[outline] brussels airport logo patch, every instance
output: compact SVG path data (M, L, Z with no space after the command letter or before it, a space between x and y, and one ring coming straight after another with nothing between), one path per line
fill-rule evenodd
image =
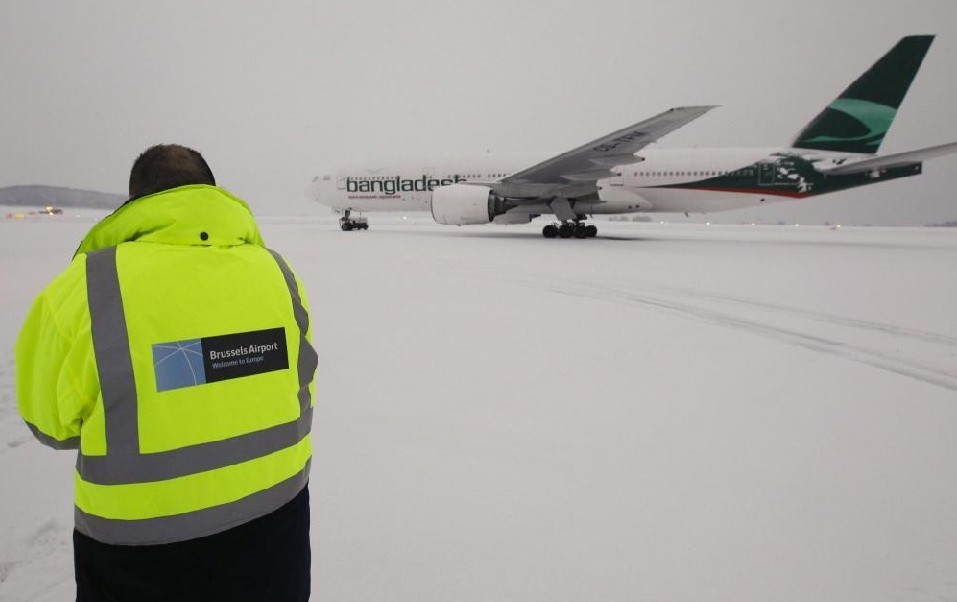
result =
M249 376L288 368L288 357L284 328L264 330L158 344L152 346L154 370L158 392Z

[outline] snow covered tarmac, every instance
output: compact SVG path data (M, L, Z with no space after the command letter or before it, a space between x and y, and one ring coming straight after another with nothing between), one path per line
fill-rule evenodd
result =
M262 225L265 241L288 258L307 286L320 358L312 483L315 600L834 600L957 599L957 230L604 224L595 240L543 240L538 226L466 228L378 226L365 233L343 233L327 222L269 219ZM0 600L72 600L72 453L56 453L35 443L15 412L11 348L31 298L66 264L89 223L54 219L0 224L0 340L5 351L0 363Z

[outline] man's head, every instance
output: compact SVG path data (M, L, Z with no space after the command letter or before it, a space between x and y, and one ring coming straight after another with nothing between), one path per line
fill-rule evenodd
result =
M211 170L199 152L183 146L174 144L161 144L149 148L136 159L131 169L129 183L129 194L131 198L137 198L181 186L192 184L202 184L215 185L215 180Z

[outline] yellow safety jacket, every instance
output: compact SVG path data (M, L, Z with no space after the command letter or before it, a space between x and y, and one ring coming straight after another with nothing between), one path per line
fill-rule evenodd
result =
M307 483L311 455L312 381L317 363L303 288L283 258L265 247L247 204L218 187L193 184L131 201L93 227L82 242L71 265L40 294L29 313L15 348L19 412L40 441L55 448L79 448L75 477L76 529L99 541L116 544L160 544L206 536L266 515L292 499Z

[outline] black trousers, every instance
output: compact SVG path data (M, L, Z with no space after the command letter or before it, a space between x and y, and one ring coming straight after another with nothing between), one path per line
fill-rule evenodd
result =
M223 601L303 602L309 600L311 563L309 494L306 486L293 500L272 513L215 535L176 543L146 546L105 545L74 530L74 552L78 602Z

